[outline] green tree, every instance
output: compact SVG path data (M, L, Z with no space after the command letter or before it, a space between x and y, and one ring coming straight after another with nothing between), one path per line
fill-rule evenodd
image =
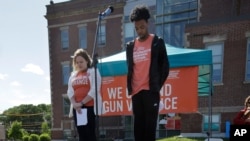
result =
M22 139L22 131L23 133L22 128L22 123L17 121L14 121L11 125L11 126L8 130L8 138L11 139L17 140L18 139Z
M33 133L40 134L41 128L41 126L43 122L47 122L50 129L51 125L51 105L41 104L35 106L31 104L21 104L23 105L16 106L7 110L3 112L2 117L1 119L0 117L0 122L4 123L7 128L11 125L8 124L14 121L18 121L22 122L22 127L27 131L30 133Z
M44 134L49 134L50 136L50 129L47 122L43 122L41 126L41 133L43 134L46 133Z
M42 111L43 111L43 121L46 122L47 122L48 126L51 127L51 121L50 123L51 119L51 105L41 104L37 105L38 108Z

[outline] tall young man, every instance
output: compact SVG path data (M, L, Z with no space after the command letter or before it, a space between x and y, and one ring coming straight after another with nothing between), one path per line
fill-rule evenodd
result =
M134 40L127 43L126 51L127 63L128 67L127 84L128 91L129 95L132 95L132 100L134 120L134 133L135 141L155 141L156 130L158 113L160 98L160 90L167 78L169 73L169 65L167 53L163 39L153 34L150 34L148 30L148 19L150 18L150 14L149 9L145 6L136 6L132 11L130 17L130 21L134 23L135 30L138 36Z

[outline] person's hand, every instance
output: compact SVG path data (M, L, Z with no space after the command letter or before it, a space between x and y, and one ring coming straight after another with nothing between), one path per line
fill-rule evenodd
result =
M82 107L79 107L75 109L77 113L81 114L82 113L81 108Z
M250 124L250 118L248 118L244 120L246 121L244 122L249 122Z
M81 112L82 103L74 103L73 106L75 110L79 113Z
M250 113L250 108L249 106L245 112L244 111L244 116L248 116Z

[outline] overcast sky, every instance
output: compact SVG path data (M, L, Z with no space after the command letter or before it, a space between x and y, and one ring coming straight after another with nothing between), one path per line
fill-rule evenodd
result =
M47 20L43 17L46 13L46 6L51 2L48 0L5 0L0 2L0 15L1 19L0 26L0 97L0 113L9 108L23 104L51 104L50 95L50 83L48 45ZM68 0L54 0L54 3L63 2Z

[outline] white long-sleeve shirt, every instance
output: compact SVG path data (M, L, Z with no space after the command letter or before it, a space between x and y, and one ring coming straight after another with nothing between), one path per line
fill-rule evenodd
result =
M88 93L89 96L93 98L94 102L94 110L95 114L97 114L96 107L96 103L98 106L98 115L105 113L103 106L101 94L101 82L102 82L100 74L98 69L96 69L97 83L97 99L96 96L95 74L95 69L93 68L89 68L87 71L88 74L89 72L90 89ZM72 79L76 76L78 72L76 71L74 72L72 72L68 82L68 86L67 95L70 100L74 95L74 90L72 86ZM73 115L73 105L71 104L70 110L69 117L72 117Z

